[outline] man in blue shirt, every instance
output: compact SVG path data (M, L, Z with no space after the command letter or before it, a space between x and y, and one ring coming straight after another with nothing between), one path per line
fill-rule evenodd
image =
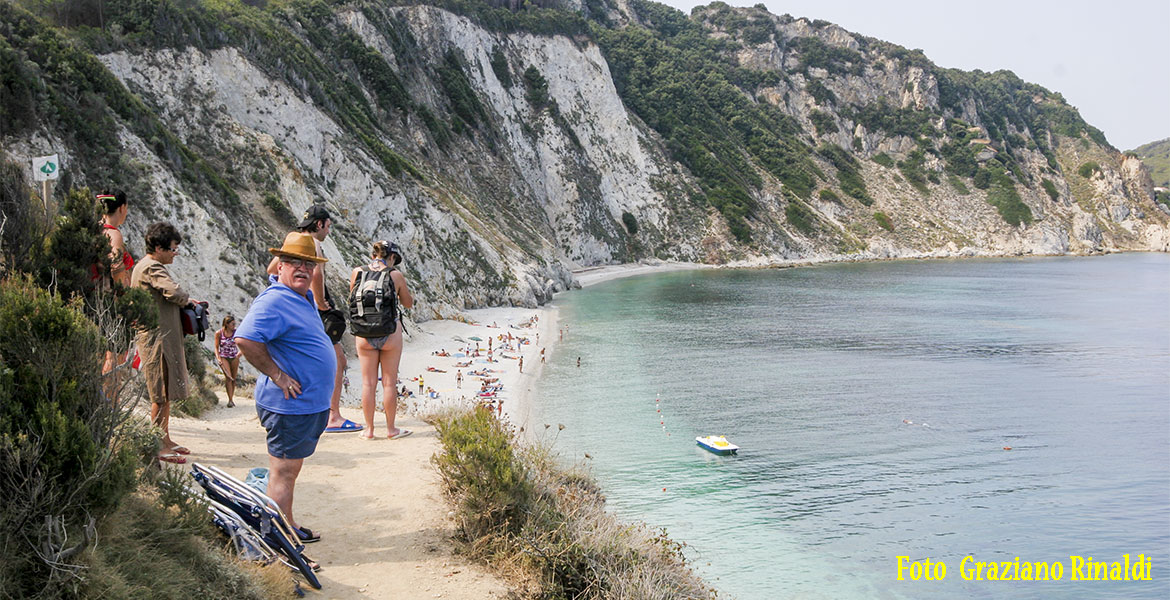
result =
M268 494L279 506L303 542L317 541L321 537L306 527L297 525L292 509L294 487L305 458L313 454L328 420L337 364L331 341L325 332L310 287L315 265L328 259L318 257L311 234L294 232L287 235L282 247L269 249L279 260L276 281L257 296L236 332L237 345L247 360L263 374L256 383L255 394L257 413L267 432L267 446L270 458Z

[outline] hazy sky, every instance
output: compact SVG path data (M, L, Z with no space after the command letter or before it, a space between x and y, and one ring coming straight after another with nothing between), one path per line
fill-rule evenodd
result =
M1133 0L1111 3L1076 0L985 0L959 3L942 0L766 0L762 2L772 14L827 20L855 33L880 39L908 48L919 48L939 67L989 71L1008 69L1023 79L1062 94L1087 122L1103 131L1110 143L1123 151L1170 135L1170 0ZM657 0L688 13L692 7L710 3L679 0ZM753 0L726 0L732 6L750 6L759 3Z

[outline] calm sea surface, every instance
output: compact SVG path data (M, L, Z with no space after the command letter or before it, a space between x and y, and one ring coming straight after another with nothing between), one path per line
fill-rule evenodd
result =
M893 598L1170 597L1170 255L1131 254L1100 257L888 262L760 271L690 271L618 280L563 295L556 301L569 331L548 362L534 394L534 422L567 460L581 460L584 451L616 514L666 529L675 540L685 542L698 571L723 593L742 600L782 598ZM1060 561L1065 575L1060 582L965 582L959 564L969 554L982 561ZM1070 554L1114 562L1127 553L1152 557L1154 582L1072 582ZM948 563L945 581L896 581L898 555ZM696 435L723 434L742 448L739 457L717 457L695 446Z

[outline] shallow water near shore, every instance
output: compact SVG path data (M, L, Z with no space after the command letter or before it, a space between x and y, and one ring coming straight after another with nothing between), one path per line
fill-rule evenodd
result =
M879 262L778 270L677 272L612 281L560 296L556 302L568 331L551 356L532 397L532 426L568 460L588 459L617 515L667 529L706 579L724 594L741 599L801 598L1078 597L1164 598L1170 591L1170 255L1129 254L1098 257ZM1063 562L1062 581L964 582L959 564L969 554L979 561ZM1124 554L1151 558L1153 582L1072 581L1070 554L1119 562ZM943 581L896 581L899 555L948 563ZM743 448L737 457L718 457L696 447L695 436L721 433Z

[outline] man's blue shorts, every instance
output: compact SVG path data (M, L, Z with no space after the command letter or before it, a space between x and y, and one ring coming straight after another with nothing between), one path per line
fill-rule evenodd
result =
M302 459L312 455L327 424L329 416L329 409L317 413L301 415L287 415L272 412L258 406L257 411L260 421L267 431L267 443L268 453L273 457L285 459Z

